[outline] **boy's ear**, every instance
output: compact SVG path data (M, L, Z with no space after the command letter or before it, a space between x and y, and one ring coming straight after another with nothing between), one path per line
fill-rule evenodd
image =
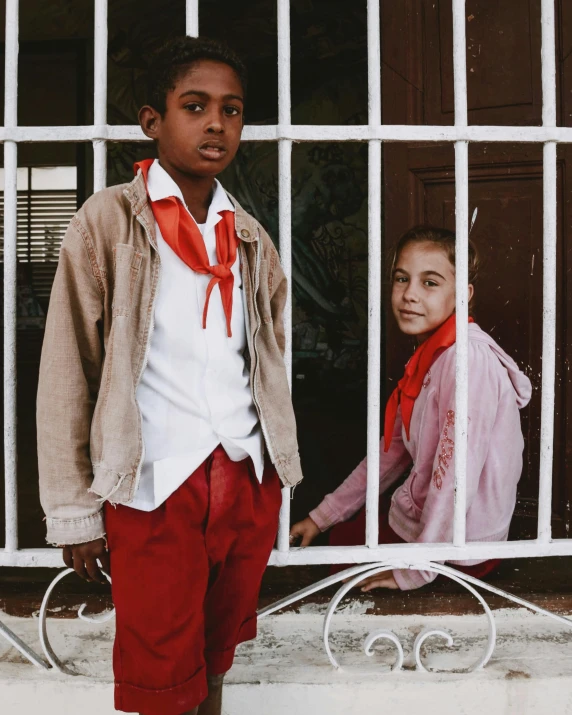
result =
M146 105L139 109L138 118L141 128L146 136L151 139L157 139L157 133L161 119L161 115L153 107Z

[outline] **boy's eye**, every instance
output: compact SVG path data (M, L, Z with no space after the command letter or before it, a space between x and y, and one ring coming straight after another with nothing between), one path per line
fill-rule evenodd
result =
M185 109L190 110L188 111L195 112L202 111L203 109L202 105L199 104L195 102L185 105Z
M438 285L439 284L432 280L426 280L425 283L428 287L437 287Z
M240 110L236 107L232 106L228 106L224 108L224 111L227 116L236 116L240 114Z

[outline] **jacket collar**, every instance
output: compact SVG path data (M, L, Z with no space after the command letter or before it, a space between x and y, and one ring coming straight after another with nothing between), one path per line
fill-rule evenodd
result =
M139 216L147 223L148 227L154 226L154 218L147 194L144 179L140 170L135 177L127 186L123 192L130 204L134 216ZM259 231L258 222L244 210L233 196L226 192L228 197L233 205L235 210L235 227L238 238L245 243L249 243L256 242L259 237Z

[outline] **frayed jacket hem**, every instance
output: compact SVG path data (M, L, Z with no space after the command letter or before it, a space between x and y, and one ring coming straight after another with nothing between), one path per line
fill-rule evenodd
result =
M48 517L46 520L47 532L46 541L50 544L54 546L72 545L84 543L105 537L105 530L103 512L102 510L94 514L80 518L63 519Z

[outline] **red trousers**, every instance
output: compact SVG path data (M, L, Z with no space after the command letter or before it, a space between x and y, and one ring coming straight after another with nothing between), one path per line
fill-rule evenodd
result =
M117 625L114 649L115 705L117 710L155 715L178 715L199 705L207 695L207 675L221 674L230 670L237 644L256 637L256 609L261 580L276 536L281 498L279 479L273 467L267 465L262 484L258 482L250 459L232 463L220 445L213 453L166 502L152 512L144 512L120 505L115 508L106 503L105 517L112 572L112 589Z
M335 525L330 532L329 544L333 546L341 546L365 544L365 506L351 520ZM395 544L404 543L403 539L395 533L389 524L389 511L391 504L391 499L386 495L381 495L379 502L379 533L378 540L379 544ZM501 559L493 559L471 566L451 565L455 569L476 578L481 579L492 572L500 563ZM331 568L331 574L347 569L350 565L336 565Z

